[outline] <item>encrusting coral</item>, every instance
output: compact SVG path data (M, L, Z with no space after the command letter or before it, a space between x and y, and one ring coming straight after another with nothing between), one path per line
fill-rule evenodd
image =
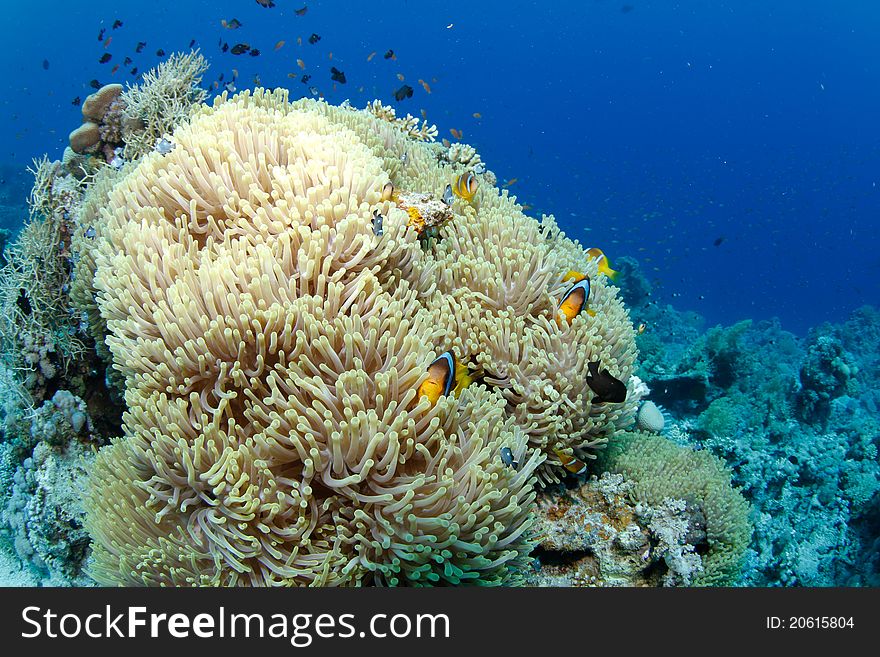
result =
M623 305L579 245L565 238L547 217L542 224L524 215L513 197L483 183L470 203L457 197L435 240L425 245L388 189L440 195L464 168L440 165L431 150L395 123L310 99L289 103L286 92L257 90L228 98L225 93L174 130L170 153L150 152L120 177L95 217L94 284L115 368L125 377L124 436L100 451L89 483L86 523L95 541L93 575L102 583L200 585L510 584L520 580L534 542L530 529L537 481L563 477L559 453L584 457L617 430L632 424L639 395L632 390L623 403L596 403L584 377L588 363L597 360L622 382L630 382L635 356L634 333ZM481 381L434 403L417 393L434 358L449 348ZM569 269L592 277L588 309L567 322L557 312Z
M731 484L731 474L722 460L704 451L695 451L656 435L636 433L623 433L618 435L599 456L599 466L604 471L623 475L634 483L633 496L637 502L657 506L669 498L683 500L692 511L692 516L699 518L697 525L705 525L705 544L696 548L702 559L702 571L693 574L693 584L715 586L735 584L741 574L743 561L752 533L752 526L749 516L749 504ZM677 560L690 558L687 553L678 553Z

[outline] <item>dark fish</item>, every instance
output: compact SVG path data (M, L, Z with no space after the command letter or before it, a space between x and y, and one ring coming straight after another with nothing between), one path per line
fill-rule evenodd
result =
M375 210L373 214L372 223L373 231L376 236L382 236L384 231L383 226L384 216L378 211L380 210Z
M308 9L308 5L304 5L301 9L295 10L295 15L298 16L303 16L307 13Z
M126 57L123 62L123 65L126 66L130 65L132 63L132 59L130 57Z
M452 205L453 201L454 201L454 197L451 184L447 184L442 197L443 202L447 205Z
M512 467L516 470L520 469L519 468L519 464L515 460L511 449L505 446L501 448L500 453L501 459L505 466Z
M222 45L222 49L221 47L222 52L226 52L229 50L229 46L228 43L224 42Z
M397 101L401 101L406 98L412 97L413 93L413 88L405 83L404 85L394 92L394 96Z
M585 379L590 388L595 394L593 401L597 403L621 403L625 401L627 394L626 385L622 382L611 375L607 369L603 369L599 372L600 363L597 361L593 361L588 364L589 375Z
M231 53L234 55L240 55L245 53L250 50L249 44L245 43L239 43L231 48Z
M250 50L249 55L253 57L259 56L261 54L259 49L253 48L255 49Z
M138 71L138 69L139 68L135 67L131 69L130 74L134 76L135 75L137 75Z
M21 311L24 315L31 315L32 309L27 293L24 289L20 289L19 294L16 300L16 305Z
M81 100L80 96L76 96L71 102L71 104L75 106L79 106L81 102Z
M84 232L84 236L89 239L95 239L96 235L96 231L94 227L93 226L89 226Z
M161 57L165 56L165 52L163 49L159 49L156 51L156 55L160 57Z
M315 33L312 33L308 40L310 44L314 44L321 40L321 36Z
M306 83L311 79L311 75L310 74L306 74L302 76L301 81L301 82L305 84Z
M343 84L346 83L346 77L344 72L340 70L335 67L331 67L331 80L338 82Z
M384 59L391 59L395 57L394 51L390 49L384 54Z
M716 247L720 246L725 240L725 236L720 236L714 240L713 245Z
M116 29L123 26L123 22L121 20L117 19L113 22L112 27L112 29Z
M218 78L218 81L221 82L224 80L225 74L223 73L221 73Z
M49 61L46 59L44 59L42 63L42 67L44 70L48 70L49 68Z
M96 79L92 79L89 84L91 88L95 89L99 89L102 87L101 86L100 82Z
M271 8L275 7L275 3L271 0L256 0L257 4L265 8Z
M99 63L105 63L111 60L112 56L110 53L104 53L99 60Z
M138 42L137 46L136 47L136 53L141 53L147 44L146 42Z
M191 40L188 47L191 48L195 45L196 41L196 39L191 39Z
M104 36L106 31L106 28L102 28L99 32L98 39L97 39L99 42L104 40Z
M236 17L228 21L224 20L220 21L222 26L227 29L238 29L242 24Z

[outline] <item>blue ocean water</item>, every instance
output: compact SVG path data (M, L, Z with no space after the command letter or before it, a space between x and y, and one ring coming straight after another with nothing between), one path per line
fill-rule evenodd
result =
M348 98L358 107L375 97L416 115L423 109L447 139L455 128L533 213L553 213L568 234L615 257L635 256L654 281L656 301L698 311L712 323L778 317L786 329L801 333L824 320L843 321L855 307L880 303L880 256L876 247L880 199L880 61L875 39L880 27L880 4L871 1L749 0L676 2L639 0L430 2L410 0L363 3L337 1L279 0L268 10L252 0L138 3L96 0L86 4L57 1L4 6L5 56L0 64L5 90L0 107L0 163L3 169L2 225L19 224L29 180L19 174L34 156L60 158L69 132L80 123L80 109L70 101L90 94L89 80L131 82L161 59L157 51L187 50L192 39L211 62L208 83L239 70L238 86L286 86L298 97L314 86L332 103ZM245 42L262 52L257 58L221 52L220 44ZM395 104L392 93L405 82L414 88L413 96ZM348 83L332 87L330 66L344 70ZM224 29L219 21L236 17L243 25L237 30ZM311 74L308 85L287 76ZM111 73L129 55L133 61Z

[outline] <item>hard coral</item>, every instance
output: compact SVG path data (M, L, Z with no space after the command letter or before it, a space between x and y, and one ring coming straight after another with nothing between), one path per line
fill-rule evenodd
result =
M617 404L594 404L583 376L588 361L598 359L615 375L628 382L635 357L632 326L614 291L596 276L589 314L562 325L555 318L564 273L573 267L595 276L595 262L559 233L550 245L539 223L523 215L508 194L481 187L476 205L456 204L438 242L423 250L405 212L381 198L389 179L397 190L439 194L458 171L439 166L429 149L373 115L312 101L289 103L285 92L258 91L229 98L224 94L173 132L173 151L146 155L110 189L97 221L94 283L114 365L125 378L125 436L98 456L88 496L88 525L96 542L94 575L103 583L190 584L364 584L512 583L519 580L532 544L530 530L536 470L553 479L562 468L541 462L557 448L584 452L633 420L637 394ZM459 358L483 367L486 381L433 404L417 392L435 355L451 347ZM385 215L383 235L373 233L375 211ZM509 447L519 468L505 465L500 451Z
M152 151L156 140L163 137L188 120L191 111L206 99L207 91L199 86L208 65L203 56L197 50L189 53L173 53L168 59L146 73L139 84L128 88L119 99L125 104L120 122L123 141L125 142L125 160L133 161Z
M633 495L638 502L658 506L667 498L682 499L705 518L705 543L696 548L701 556L703 570L692 579L698 585L730 585L736 583L741 574L745 552L752 534L748 504L739 492L731 486L729 472L722 461L710 454L679 446L664 438L647 434L631 433L619 436L599 455L600 470L622 474L635 484Z

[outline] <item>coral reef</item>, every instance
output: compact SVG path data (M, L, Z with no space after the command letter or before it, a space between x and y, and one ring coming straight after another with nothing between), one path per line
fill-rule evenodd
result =
M680 443L706 449L723 458L733 470L733 479L753 506L754 534L747 556L743 583L750 585L876 585L880 580L880 543L876 538L880 520L880 481L878 403L878 354L880 350L880 315L874 308L862 308L842 325L822 325L803 339L783 330L777 322L752 322L700 332L701 319L693 313L680 313L668 306L660 307L644 294L632 310L635 322L646 322L648 330L636 338L640 348L639 375L646 379L655 397L673 412L674 420L665 433ZM625 298L640 298L629 291L647 286L634 261L617 260L623 275L618 278ZM667 385L669 381L699 381L700 385Z
M95 455L93 451L82 443L74 441L55 449L43 441L34 448L32 456L28 457L15 469L8 499L4 499L3 518L18 557L40 578L42 585L55 586L86 586L94 583L82 570L90 550L90 538L83 525L84 509L81 495L87 476L87 470ZM3 463L4 468L8 471L9 463Z
M527 581L532 586L688 586L703 572L702 559L696 548L706 542L706 520L692 504L680 499L664 498L656 505L634 501L633 494L636 484L622 475L605 472L599 478L595 476L572 489L554 489L540 499L536 531L541 541L534 554L533 571Z
M33 171L35 179L29 201L31 216L14 243L5 250L6 263L0 270L0 345L3 361L10 367L24 373L25 385L39 400L52 392L53 381L60 370L66 371L74 360L83 355L85 348L75 310L71 307L68 294L70 278L70 238L74 223L74 217L82 192L77 181L63 170L59 162L50 162L45 158L35 164Z
M119 122L119 130L125 143L124 156L126 161L134 161L152 151L158 139L171 134L176 127L186 122L192 110L200 105L207 97L207 91L199 86L208 65L203 56L197 50L189 53L173 53L163 62L143 75L141 83L125 90L120 97L122 112Z
M667 506L651 514L651 521L664 522L668 529L662 536L664 558L672 573L666 582L680 581L697 585L731 585L739 580L752 529L749 518L749 504L730 484L731 473L720 459L708 453L680 446L662 437L648 434L626 433L618 435L599 456L598 467L603 471L621 474L634 483L632 495L637 502L653 506ZM695 545L681 540L696 527L702 527L703 541ZM678 528L670 528L669 520L671 511L699 518L698 522L681 518L676 520ZM687 545L693 546L703 562L700 568L693 568L695 551L683 549ZM668 499L683 499L687 507L669 506Z
M359 584L516 583L522 576L532 544L530 529L537 473L547 482L563 475L559 451L584 455L634 420L638 393L619 403L596 404L583 376L588 362L598 360L623 382L629 382L635 361L634 333L624 308L581 248L556 231L550 244L539 223L523 215L507 193L481 186L472 204L457 198L434 244L422 245L404 210L382 192L389 180L397 191L439 194L463 169L439 166L431 150L380 118L310 100L290 104L285 93L260 91L216 98L173 132L171 152L148 154L117 182L97 218L94 285L114 364L125 379L124 437L100 452L89 484L87 525L95 541L93 575L102 583L155 584ZM416 394L435 355L447 349L480 374L481 382L435 403ZM594 277L589 309L568 323L557 316L558 301L569 286L562 276L572 268ZM385 216L383 235L374 233L373 213ZM504 464L501 448L509 449L518 468Z

